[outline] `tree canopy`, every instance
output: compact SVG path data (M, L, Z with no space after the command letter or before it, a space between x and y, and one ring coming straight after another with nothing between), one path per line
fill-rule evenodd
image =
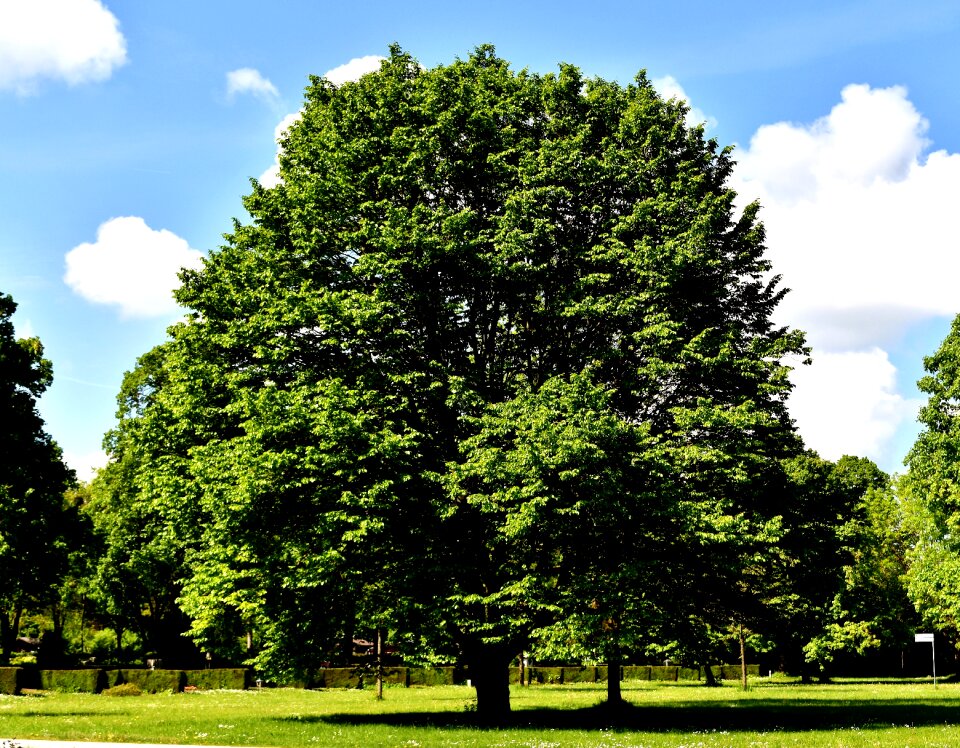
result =
M0 294L0 424L0 533L0 605L0 644L3 660L9 658L13 638L17 636L20 614L28 604L46 604L65 571L70 549L69 517L64 504L64 493L74 480L73 474L62 461L60 449L46 432L35 402L52 382L52 365L43 356L43 347L37 337L19 339L15 337L12 318L17 305L9 295Z
M771 317L784 292L766 259L756 204L738 212L728 181L733 164L730 152L685 123L685 104L661 98L641 72L629 86L584 76L570 64L548 75L516 72L487 45L465 59L427 70L397 47L377 72L339 86L312 78L301 115L283 140L279 186L256 185L244 202L249 215L197 271L185 271L178 299L191 313L131 375L110 471L136 463L135 477L115 487L165 520L161 538L176 539L182 564L179 597L197 643L208 650L233 646L238 632L251 631L251 661L268 673L308 672L331 658L359 626L390 626L413 650L460 658L470 667L481 713L494 716L509 708L505 665L531 641L589 651L615 665L622 647L639 647L672 616L698 613L705 620L734 620L745 598L719 592L767 562L764 549L776 535L786 474L777 466L800 450L786 408L788 362L805 358L802 333L772 324ZM677 586L698 602L693 612L677 597Z

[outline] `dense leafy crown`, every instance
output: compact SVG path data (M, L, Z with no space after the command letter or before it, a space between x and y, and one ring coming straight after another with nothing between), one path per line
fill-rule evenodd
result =
M589 562L580 539L618 530L639 535L700 532L702 554L772 516L762 473L770 460L797 449L786 409L786 355L805 353L801 334L771 325L770 317L782 294L765 258L756 205L734 214L730 153L685 124L683 103L661 100L642 74L629 86L584 77L569 64L548 76L514 71L487 46L467 58L429 71L396 47L378 72L341 86L313 78L301 116L283 140L280 186L255 186L245 203L253 222L239 224L199 271L185 271L178 299L194 312L131 380L114 454L138 455L137 490L153 498L190 549L181 603L193 618L193 634L208 647L239 626L257 629L260 665L296 669L361 619L389 622L440 647L503 643L506 650L556 622L564 599L559 568L596 581L616 567L636 584L643 567L633 550L608 557L603 568ZM592 610L607 621L627 604L596 594Z

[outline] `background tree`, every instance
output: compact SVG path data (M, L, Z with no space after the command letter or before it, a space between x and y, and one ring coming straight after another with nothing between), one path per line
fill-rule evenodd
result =
M960 402L960 315L953 322L950 331L936 352L923 360L927 374L918 383L918 388L929 396L918 417L923 428L906 459L908 471L897 486L906 500L913 545L909 553L908 592L924 623L947 636L954 642L960 641L960 535L960 420L957 413Z
M583 76L570 65L551 75L516 74L488 46L466 59L427 71L396 47L378 72L338 87L313 78L302 114L284 142L279 187L255 187L245 204L253 223L237 226L198 272L185 272L178 299L193 312L166 343L165 380L135 423L152 451L136 477L174 529L189 517L181 601L200 646L217 648L246 627L256 632L255 664L275 675L310 671L359 625L389 623L411 640L468 663L482 716L497 718L508 710L507 665L534 632L558 624L574 639L602 641L608 659L651 610L639 581L667 577L652 589L658 598L690 541L702 562L775 513L755 476L769 456L787 456L797 449L784 403L789 387L783 357L802 353L802 335L769 322L782 293L770 279L755 205L734 215L730 153L685 124L685 106L661 100L642 73L629 87ZM655 542L638 554L631 543L673 528L682 530L666 558ZM705 476L718 463L725 476Z
M28 605L47 606L56 595L56 586L64 574L70 551L69 513L64 504L64 494L74 481L74 475L63 463L60 450L46 432L35 402L52 382L51 362L43 358L43 348L38 338L16 339L11 318L17 307L10 295L0 294L0 424L0 454L4 455L0 468L0 565L3 569L0 579L0 656L7 662L18 632L21 614Z

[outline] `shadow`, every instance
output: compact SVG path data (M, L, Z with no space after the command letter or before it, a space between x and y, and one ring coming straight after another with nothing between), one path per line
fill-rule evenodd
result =
M814 700L791 699L780 701L738 702L729 701L673 703L668 706L636 706L628 704L616 709L602 705L578 709L535 709L514 711L496 728L578 730L612 728L624 730L661 732L702 730L749 731L783 730L804 732L855 727L863 729L874 727L939 725L960 724L960 711L955 704L939 704L902 700L878 700L859 704L841 700L818 699ZM403 727L475 728L479 726L476 713L467 712L409 712L390 714L339 714L276 719L287 721L350 725L384 725Z

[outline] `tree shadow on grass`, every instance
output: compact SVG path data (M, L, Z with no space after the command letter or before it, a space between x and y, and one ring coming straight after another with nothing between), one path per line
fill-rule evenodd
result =
M719 701L714 702L674 703L668 706L630 705L614 710L603 705L576 709L525 709L512 712L505 722L493 726L498 728L580 730L611 728L623 730L660 732L705 730L740 731L811 731L856 727L860 728L960 724L960 710L954 704L935 704L904 700L879 700L862 703L839 700L815 700L791 699L780 701L746 702ZM278 719L303 722L352 725L386 725L400 727L476 728L481 725L475 712L412 712L388 714L338 714Z

